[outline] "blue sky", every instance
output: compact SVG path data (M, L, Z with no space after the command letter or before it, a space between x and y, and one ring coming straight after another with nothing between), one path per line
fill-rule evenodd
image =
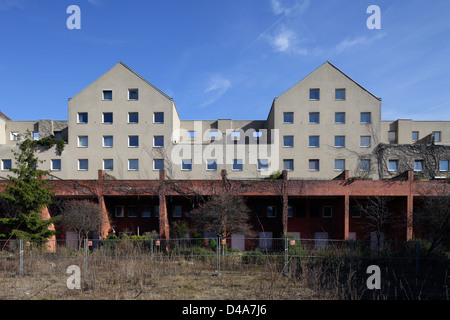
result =
M273 99L289 88L327 60L375 95L382 98L382 119L450 120L450 1L400 0L226 0L134 0L122 1L100 0L0 0L0 109L14 120L67 119L67 100L82 90L117 63L122 61L173 98L182 120L230 118L238 120L266 119ZM67 9L71 5L78 5L81 10L81 30L70 30L66 27ZM381 8L381 29L367 29L366 22L370 15L365 12L372 3Z

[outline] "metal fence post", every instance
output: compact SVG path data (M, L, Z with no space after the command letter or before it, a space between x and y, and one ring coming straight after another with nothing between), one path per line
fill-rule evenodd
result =
M286 235L284 239L285 255L285 259L283 271L284 275L287 275L288 273L288 249L289 251L288 244L288 239Z
M20 275L23 275L23 241L21 238L19 241L19 272Z

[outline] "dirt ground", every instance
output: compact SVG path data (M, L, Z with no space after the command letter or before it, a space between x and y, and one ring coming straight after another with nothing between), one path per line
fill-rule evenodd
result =
M86 277L82 282L81 289L67 289L67 276L46 275L37 277L30 276L0 275L0 299L5 300L135 300L269 300L304 300L316 299L313 291L302 288L295 282L281 275L230 274L224 273L219 275L209 272L196 273L152 276L135 278L119 277L113 277L109 275L97 275L93 277Z

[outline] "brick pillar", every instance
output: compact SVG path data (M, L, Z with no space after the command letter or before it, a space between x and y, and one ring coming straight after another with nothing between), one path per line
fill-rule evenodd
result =
M98 197L99 205L101 206L102 212L102 222L100 232L100 236L103 240L104 239L108 236L109 231L111 228L111 226L108 213L103 195L99 195Z
M407 229L406 240L410 240L413 239L413 196L411 191L412 187L412 185L414 182L414 171L408 171L407 175L410 188L409 193L407 197Z
M282 191L282 217L283 231L283 235L286 236L288 231L288 204L287 183L287 174L288 174L286 170L282 170L282 184L283 182Z
M46 243L46 247L48 251L52 251L52 252L56 251L56 236L54 235L47 240L50 240ZM48 208L48 207L45 206L42 210L41 212L41 216L42 220L50 220L51 218ZM55 231L55 228L53 224L50 224L48 228L50 230Z
M166 197L165 192L164 181L166 178L165 171L161 169L160 174L160 183L161 181L159 192L159 227L160 239L166 239L166 240L170 238L169 224L167 210Z
M350 207L349 200L349 195L345 195L344 198L344 238L345 240L349 240L349 212L350 210L349 205Z

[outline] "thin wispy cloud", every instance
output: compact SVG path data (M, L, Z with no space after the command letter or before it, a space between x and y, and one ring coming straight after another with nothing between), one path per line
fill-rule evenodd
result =
M337 53L341 53L352 48L360 46L365 46L370 45L377 40L382 38L387 34L383 33L381 33L372 37L360 36L353 38L347 38L343 40L337 45L336 44L336 49Z
M254 45L254 44L263 39L267 40L278 49L277 52L283 52L290 47L291 39L295 36L295 32L291 30L285 30L283 34L283 32L276 35L271 34L276 27L280 25L287 18L293 18L304 13L308 8L310 4L310 0L269 0L271 5L272 11L275 16L279 16L279 18L266 29L261 33L259 34L257 38L250 43L244 50L245 51ZM287 46L287 47L284 51L283 49Z
M215 102L221 98L228 90L231 86L231 81L227 78L220 74L213 74L207 82L206 87L203 93L206 98L204 102L200 104L200 107L205 107Z
M297 35L290 29L283 28L273 36L268 36L268 39L275 52L284 53L291 53L305 55L309 52L306 49L300 48L299 49Z

